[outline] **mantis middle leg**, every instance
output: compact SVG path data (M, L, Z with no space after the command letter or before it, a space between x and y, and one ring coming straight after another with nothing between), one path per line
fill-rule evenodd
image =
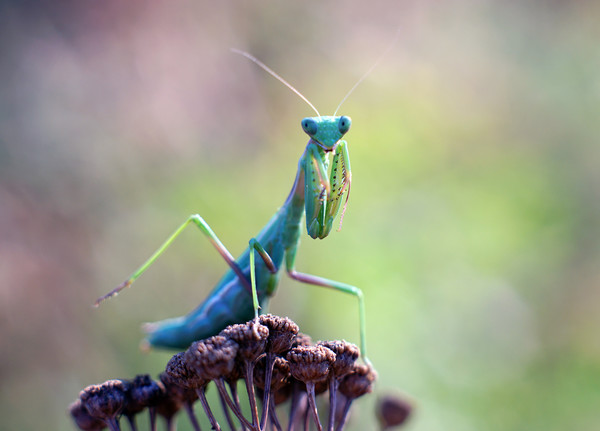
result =
M253 238L249 240L249 258L250 266L251 284L253 304L256 320L258 317L258 311L260 307L258 299L256 284L255 252L258 252L259 255L263 260L269 271L273 274L277 273L278 269L274 264L270 256L257 239Z

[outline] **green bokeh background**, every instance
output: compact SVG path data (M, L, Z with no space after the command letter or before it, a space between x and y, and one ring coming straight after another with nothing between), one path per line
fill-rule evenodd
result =
M397 43L339 111L354 119L348 137L354 182L343 229L318 242L303 236L297 263L298 270L358 285L366 295L369 350L380 376L376 392L398 391L413 401L417 411L406 429L414 431L596 430L600 421L600 270L600 120L600 8L597 2L508 1L214 2L164 2L0 2L0 404L1 430L72 430L65 409L84 386L111 378L161 372L170 355L164 352L140 353L140 323L183 314L200 302L227 268L206 240L191 228L131 290L95 310L93 300L120 282L191 213L200 213L236 256L286 198L306 139L298 123L313 111L286 88L251 63L229 51L231 46L250 51L296 86L324 114L331 114L344 95L400 32ZM284 277L269 311L290 317L316 339L358 339L355 299L328 290L303 286ZM351 430L374 430L373 396L356 404Z

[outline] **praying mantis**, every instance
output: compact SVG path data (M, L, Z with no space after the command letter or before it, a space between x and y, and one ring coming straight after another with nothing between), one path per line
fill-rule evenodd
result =
M269 299L274 295L283 267L289 277L302 283L330 288L354 296L358 304L359 329L361 357L365 363L371 364L367 356L364 294L358 287L348 284L296 271L295 262L302 229L302 219L306 215L306 229L309 237L323 239L330 234L335 219L340 212L340 229L347 203L351 184L351 168L347 142L342 139L351 127L351 118L336 115L342 104L364 78L372 71L379 61L355 84L342 100L332 116L321 116L315 107L300 93L282 78L260 61L246 52L233 50L249 59L280 81L300 97L316 112L317 116L303 118L301 125L309 140L299 160L297 171L290 193L284 203L259 233L249 240L249 244L245 251L235 260L231 254L203 218L198 214L191 215L127 280L96 301L95 305L127 288L146 271L180 234L190 225L196 225L221 255L230 268L200 305L187 315L144 325L146 343L153 347L185 349L193 342L217 334L228 325L247 321L258 317L259 310L266 310Z

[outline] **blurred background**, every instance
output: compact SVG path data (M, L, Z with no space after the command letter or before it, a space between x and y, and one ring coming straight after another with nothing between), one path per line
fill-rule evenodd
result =
M133 288L95 310L92 302L125 279L190 213L201 213L235 256L240 253L288 195L306 139L299 120L314 113L304 102L251 62L230 52L231 46L251 52L284 77L325 114L332 114L342 97L388 47L399 28L398 42L339 110L354 121L348 137L354 180L343 229L318 242L304 235L297 259L298 270L361 286L366 296L369 349L380 378L376 392L397 391L415 402L416 412L407 429L417 431L597 430L600 419L600 268L600 146L600 5L592 1L408 1L374 0L367 2L211 2L178 0L169 2L2 1L0 9L0 428L8 430L73 430L65 409L85 385L142 373L159 374L171 353L139 351L140 323L184 314L200 303L228 267L200 233L190 228ZM293 282L284 276L269 311L292 318L315 339L358 339L355 298ZM375 429L372 395L356 404L351 430Z

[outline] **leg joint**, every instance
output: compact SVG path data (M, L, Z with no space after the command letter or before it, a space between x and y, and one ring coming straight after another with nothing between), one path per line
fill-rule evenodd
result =
M189 216L188 220L193 221L196 223L206 224L205 220L198 214L193 214Z

